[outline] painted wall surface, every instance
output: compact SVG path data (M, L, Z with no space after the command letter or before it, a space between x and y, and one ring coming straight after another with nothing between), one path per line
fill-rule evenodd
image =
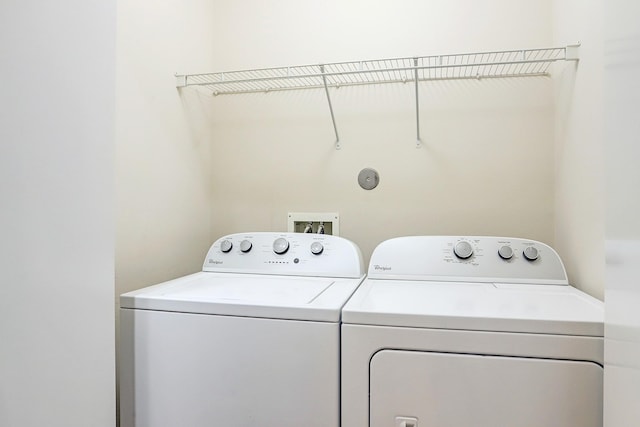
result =
M118 293L198 270L207 245L222 234L252 230L285 230L288 211L340 212L342 235L358 242L367 258L377 243L390 237L412 234L504 234L538 239L557 247L565 260L572 283L601 299L603 294L603 212L599 106L602 99L600 2L554 1L400 1L392 4L330 1L319 4L289 0L241 3L226 0L156 5L121 0L119 15L118 101L118 238L117 263ZM218 97L189 88L176 92L170 79L173 72L202 72L363 59L570 44L582 40L580 65L562 63L554 68L556 79L422 82L420 99L423 148L415 149L415 118L413 85L332 89L331 94L343 148L337 152L326 99L322 90ZM381 185L370 193L357 187L356 175L364 166L378 169Z
M113 210L116 1L89 2L80 0L52 2L4 0L0 3L0 57L4 87L0 105L0 221L2 232L0 243L0 427L112 427L115 421L113 292L114 288L114 217Z
M604 182L603 145L603 0L556 0L554 4L554 37L556 46L581 42L579 63L569 66L560 67L554 76L556 113L555 118L556 147L555 164L555 246L564 261L571 283L596 297L604 299Z
M637 24L637 18L640 14L640 4L632 1L615 0L606 2L604 42L605 65L604 80L605 90L605 114L604 135L606 160L606 241L605 338L605 427L628 427L640 425L640 310L640 268L637 260L640 256L640 179L638 135L640 131L638 116L640 101L640 88L636 82L640 71L640 29Z
M207 250L212 242L209 227L212 201L210 175L210 127L209 107L198 93L187 93L181 97L175 86L175 73L183 69L194 70L213 68L213 57L209 52L212 41L212 19L216 14L212 2L201 0L156 2L120 0L118 6L116 146L117 155L116 168L117 183L116 295L138 288L199 270Z
M420 105L423 148L416 149L414 88L411 84L332 89L331 95L343 149L335 151L333 130L323 90L211 97L205 103L213 109L211 179L213 199L211 221L213 236L248 230L286 230L288 212L339 212L341 235L358 243L367 259L377 243L395 236L419 234L446 234L513 235L554 243L554 104L552 80L547 78L470 81L441 81L420 84ZM283 0L271 2L218 0L213 22L214 71L352 60L550 46L552 41L552 1L452 1L346 2L334 0L318 3ZM357 183L358 172L368 166L380 172L381 184L373 191L362 190Z

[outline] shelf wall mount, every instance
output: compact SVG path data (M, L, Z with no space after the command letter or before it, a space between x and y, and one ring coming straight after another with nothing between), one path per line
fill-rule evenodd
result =
M448 80L549 76L549 69L553 63L563 61L579 61L579 43L562 47L498 51L400 58L395 58L295 66L197 74L176 74L176 88L184 88L190 86L202 87L215 96L295 90L324 89L326 94L336 139L336 148L340 149L340 141L329 89L350 86L413 82L415 86L416 106L416 148L421 146L419 102L419 83L427 81Z

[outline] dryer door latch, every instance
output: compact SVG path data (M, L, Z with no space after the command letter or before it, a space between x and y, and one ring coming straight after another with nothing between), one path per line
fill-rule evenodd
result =
M414 417L405 417L399 416L395 418L395 427L418 427L418 419Z

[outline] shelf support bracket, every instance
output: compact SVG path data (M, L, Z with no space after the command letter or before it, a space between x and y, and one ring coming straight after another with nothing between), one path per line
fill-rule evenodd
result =
M581 44L578 41L578 43L566 46L565 51L565 60L570 61L579 61L579 49Z
M325 69L324 65L320 65L320 69L322 76L324 87L327 98L329 108L332 122L336 138L335 147L337 151L341 148L339 136L336 123L333 109L325 73Z
M414 58L414 67L415 67L414 71L415 89L416 111L416 132L417 136L416 143L416 148L420 148L422 144L420 136L420 126L419 103L419 88L418 65L418 58Z

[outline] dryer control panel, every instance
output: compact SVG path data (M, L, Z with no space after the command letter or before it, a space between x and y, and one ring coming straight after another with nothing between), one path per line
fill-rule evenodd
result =
M357 245L347 239L330 235L310 233L281 233L256 232L252 233L238 233L225 236L217 240L208 251L203 267L204 272L223 272L269 274L326 277L336 277L359 278L364 275L364 265L361 252Z
M422 280L460 281L546 284L568 284L565 268L558 254L550 246L537 241L518 238L478 236L410 236L387 240L376 247L372 255L368 274L370 278Z

